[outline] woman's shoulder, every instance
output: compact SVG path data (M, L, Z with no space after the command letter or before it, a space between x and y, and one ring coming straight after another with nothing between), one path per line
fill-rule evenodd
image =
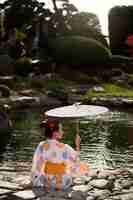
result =
M42 141L37 145L41 147L48 143L48 141Z
M40 146L44 144L46 142L44 141L40 141L38 145Z

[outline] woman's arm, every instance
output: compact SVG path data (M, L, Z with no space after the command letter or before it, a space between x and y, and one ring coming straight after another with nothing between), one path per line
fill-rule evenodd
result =
M75 137L75 147L76 151L80 151L80 145L81 139L79 133L77 133Z

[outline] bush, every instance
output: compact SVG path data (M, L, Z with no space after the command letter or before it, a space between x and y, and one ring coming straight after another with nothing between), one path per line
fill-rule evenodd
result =
M8 86L4 85L0 85L0 90L2 97L9 97L10 95L10 90Z
M21 76L25 76L29 74L32 70L32 66L31 59L26 57L21 57L23 58L18 58L20 59L16 60L15 66L15 70L16 74L20 75Z
M52 43L51 41L51 46L53 51L53 55L55 59L58 63L65 64L80 65L95 64L99 64L104 63L108 61L111 55L111 52L99 42L91 38L89 38L78 36L67 36L63 37L60 37L56 38Z
M133 86L133 75L131 74L127 76L129 77L128 78L127 83L132 86Z
M22 41L26 38L26 34L22 32L17 31L16 34L16 40L21 42Z
M14 67L13 63L14 65L14 61L9 55L5 54L2 54L4 55L0 55L0 74L3 75L7 75L15 73L14 72Z

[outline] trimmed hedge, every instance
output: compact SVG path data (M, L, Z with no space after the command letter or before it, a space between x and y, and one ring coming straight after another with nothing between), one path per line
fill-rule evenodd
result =
M15 65L15 70L16 74L20 75L21 76L25 76L29 74L32 70L32 66L31 59L26 57L21 57L23 58L18 58L20 59L16 60Z
M6 54L2 54L1 56L0 54L0 74L3 75L9 75L14 73L14 61L10 56Z
M56 62L63 64L81 65L86 64L99 64L103 63L108 62L109 59L111 55L111 52L99 42L91 38L89 38L78 36L67 36L63 37L58 37L51 43L52 45L51 46L53 54L54 59L55 57Z

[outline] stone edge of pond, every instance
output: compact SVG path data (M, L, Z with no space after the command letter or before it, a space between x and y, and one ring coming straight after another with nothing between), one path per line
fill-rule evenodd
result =
M133 198L133 170L129 169L115 169L111 170L90 170L89 174L87 176L75 177L73 181L73 185L70 190L69 190L65 192L48 192L43 188L33 188L29 187L29 184L30 180L28 175L16 174L16 177L12 177L12 181L11 178L11 174L10 177L10 181L11 182L7 181L9 177L4 178L0 182L0 199L4 199L6 200L10 199L19 200L25 199L27 200L31 199L46 200L51 200L55 199L62 200L68 199L77 200L132 200ZM25 187L23 187L24 183L25 181ZM7 176L7 174L4 175Z
M8 105L11 109L36 108L48 108L61 106L65 104L65 105L72 104L79 101L85 103L83 104L88 104L105 106L114 108L133 108L133 98L123 97L93 97L89 99L86 101L82 101L82 96L80 95L71 95L70 98L68 98L67 102L65 102L55 97L50 97L47 95L43 95L41 96L34 96L30 97L26 96L13 96L7 99L8 98L1 98L0 101L0 105Z

